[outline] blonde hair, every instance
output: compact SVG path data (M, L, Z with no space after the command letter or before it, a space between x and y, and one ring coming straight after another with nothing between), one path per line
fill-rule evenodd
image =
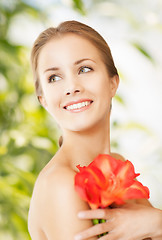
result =
M109 76L112 77L116 75L118 75L118 73L113 60L110 49L108 45L102 36L96 31L92 28L85 24L72 20L73 21L68 21L62 22L57 28L51 27L42 32L38 37L34 43L31 54L31 61L34 79L35 83L35 87L37 96L42 96L42 90L37 70L39 54L44 45L52 39L60 37L68 33L72 33L80 36L90 41L98 50L108 71Z

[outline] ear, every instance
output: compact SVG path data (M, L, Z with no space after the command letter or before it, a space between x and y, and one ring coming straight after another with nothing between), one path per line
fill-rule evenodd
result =
M47 109L47 104L45 98L42 96L38 96L38 99L41 105L46 109Z
M114 76L110 79L111 83L110 82L111 86L111 97L114 97L118 88L119 82L119 77L120 76L116 75Z

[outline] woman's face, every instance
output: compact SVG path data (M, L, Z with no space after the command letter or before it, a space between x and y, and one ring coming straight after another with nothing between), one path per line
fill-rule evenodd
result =
M108 120L110 112L111 99L115 94L118 84L118 77L116 76L112 78L109 77L106 67L102 60L98 49L88 40L74 34L69 33L60 38L50 40L41 50L38 61L38 73L44 95L40 97L41 103L54 118L63 130L78 131L86 130L96 125L101 123L101 121Z

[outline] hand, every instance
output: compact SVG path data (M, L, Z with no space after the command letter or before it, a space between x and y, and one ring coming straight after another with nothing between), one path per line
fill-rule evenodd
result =
M154 239L158 240L162 239L161 223L162 218L162 214L160 210L154 208L149 206L145 206L140 204L129 203L122 206L116 208L110 209L102 209L90 210L78 213L79 218L84 219L103 219L108 220L104 223L98 224L80 233L80 234L76 235L75 240L87 239L106 232L110 232L108 234L100 238L102 240L130 240Z

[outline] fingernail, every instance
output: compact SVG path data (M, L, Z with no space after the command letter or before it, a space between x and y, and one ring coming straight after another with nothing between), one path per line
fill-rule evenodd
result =
M79 218L84 218L84 212L79 212L78 215Z
M81 240L82 239L81 235L76 235L74 238L74 240Z

